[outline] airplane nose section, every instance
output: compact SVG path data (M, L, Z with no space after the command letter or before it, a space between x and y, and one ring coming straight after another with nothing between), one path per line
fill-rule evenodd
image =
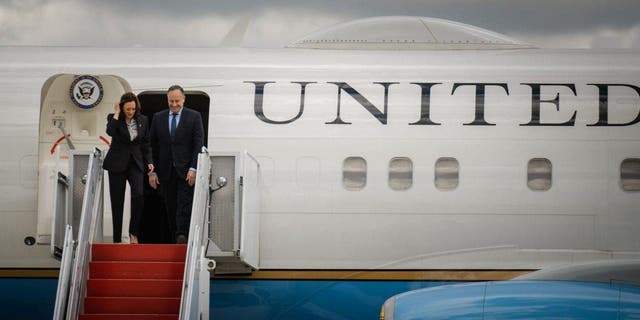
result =
M393 320L420 319L434 319L441 320L464 319L483 319L483 307L485 296L485 288L487 283L476 283L459 285L435 287L416 291L411 291L411 294L400 294L389 299L385 305L385 320L391 319L386 315L387 303L393 299L395 300L393 308L388 308L393 310Z
M383 305L381 309L379 320L394 320L395 297L390 297L392 298L387 299Z

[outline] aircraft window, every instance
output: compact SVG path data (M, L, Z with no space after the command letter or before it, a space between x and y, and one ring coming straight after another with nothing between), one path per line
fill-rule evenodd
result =
M531 190L540 191L545 191L550 189L552 185L552 164L548 159L544 158L534 158L528 161L527 180L527 185Z
M620 166L620 174L621 186L624 191L640 191L640 159L636 158L629 158L623 160Z
M388 179L389 187L394 190L405 190L411 187L413 178L413 167L411 159L404 157L398 157L391 159L389 165L389 177Z
M365 160L361 157L349 157L344 160L343 167L343 186L348 190L360 190L365 187L366 183L367 165Z
M434 183L437 188L442 191L451 190L457 188L459 181L459 163L456 158L448 157L442 157L437 160L435 166L435 176Z

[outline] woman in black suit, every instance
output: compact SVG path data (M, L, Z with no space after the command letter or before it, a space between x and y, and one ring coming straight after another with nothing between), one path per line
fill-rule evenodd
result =
M110 148L103 162L103 168L109 172L109 183L113 225L113 240L115 244L121 242L124 199L126 181L128 181L131 189L131 216L129 228L131 244L139 243L137 237L139 233L143 207L143 186L145 170L153 171L152 156L149 141L149 130L147 118L140 113L141 109L140 103L135 93L127 92L121 96L120 102L115 105L115 114L108 114L106 131L112 138Z

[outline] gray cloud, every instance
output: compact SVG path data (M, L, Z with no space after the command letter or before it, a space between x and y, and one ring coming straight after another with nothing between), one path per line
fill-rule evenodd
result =
M402 1L380 0L274 0L266 2L257 0L213 1L197 0L193 1L91 0L18 0L0 1L0 45L76 45L99 46L177 46L181 47L216 46L238 19L249 16L251 21L245 37L245 45L259 47L280 47L310 32L344 21L372 16L393 15L412 15L442 18L474 25L547 47L595 47L640 48L640 40L637 36L640 24L640 1L634 0L509 0L406 0Z

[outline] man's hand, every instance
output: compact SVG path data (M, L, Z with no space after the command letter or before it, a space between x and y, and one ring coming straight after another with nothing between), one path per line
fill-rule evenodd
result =
M187 172L187 176L185 180L186 180L189 186L194 186L195 182L196 174L196 172L190 170Z
M149 183L150 185L153 189L157 189L157 187L160 183L159 182L158 175L156 174L150 174L149 177Z

